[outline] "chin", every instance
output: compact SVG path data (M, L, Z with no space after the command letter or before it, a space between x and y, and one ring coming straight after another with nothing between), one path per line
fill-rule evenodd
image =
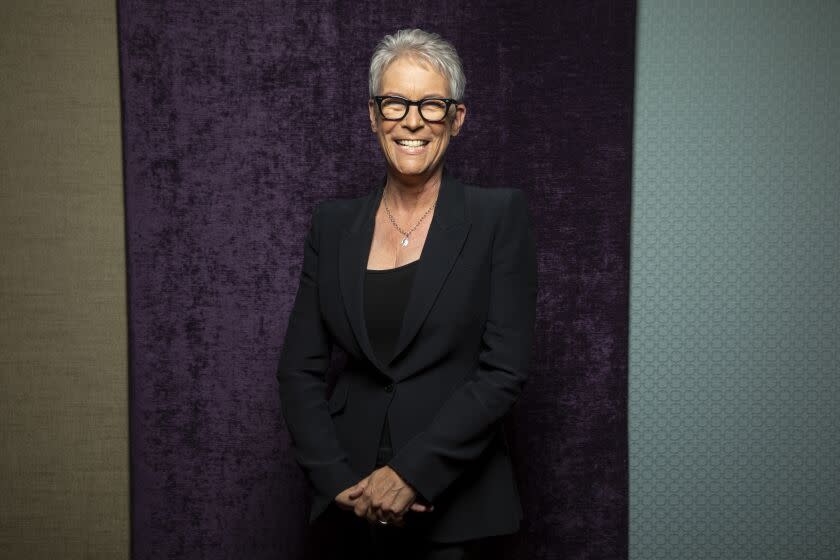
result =
M422 163L412 163L402 164L394 166L396 170L400 173L404 175L421 175L427 172L431 167L424 162Z

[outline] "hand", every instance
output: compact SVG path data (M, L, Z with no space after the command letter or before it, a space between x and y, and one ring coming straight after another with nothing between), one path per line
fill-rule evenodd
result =
M413 488L409 485L392 469L388 465L376 470L353 486L341 492L335 499L339 507L346 510L353 509L357 516L366 518L370 523L378 523L380 519L400 527L404 525L404 515L407 511L424 512L433 511L434 505L427 506L416 502L417 495Z
M426 506L416 502L417 495L414 489L409 485L390 467L386 465L374 471L350 490L349 497L355 501L354 510L357 516L364 517L371 523L377 523L382 520L397 526L404 526L404 514L409 510L423 512L432 510L433 506Z

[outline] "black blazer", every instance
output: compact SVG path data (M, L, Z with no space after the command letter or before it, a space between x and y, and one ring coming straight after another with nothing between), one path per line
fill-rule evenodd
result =
M316 205L306 239L302 272L277 371L283 416L291 436L293 454L314 490L309 519L313 523L334 501L335 496L373 471L384 417L388 414L394 456L388 464L426 500L436 505L434 512L407 512L406 521L433 541L450 542L517 531L523 511L501 422L520 395L527 378L534 331L537 284L535 245L524 191L511 188L484 188L461 184L445 168L436 206L417 269L395 351L387 364L377 360L368 337L363 310L363 284L382 185L359 198L325 200ZM349 357L328 400L325 394L332 345L337 343Z

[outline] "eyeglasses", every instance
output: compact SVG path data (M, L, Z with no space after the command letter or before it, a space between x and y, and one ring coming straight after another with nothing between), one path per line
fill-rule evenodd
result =
M385 120L398 121L403 119L406 115L410 106L417 105L421 116L425 121L432 123L442 122L447 116L450 106L459 102L457 100L448 98L427 98L417 101L413 101L397 96L374 96L373 98L379 109L380 114Z

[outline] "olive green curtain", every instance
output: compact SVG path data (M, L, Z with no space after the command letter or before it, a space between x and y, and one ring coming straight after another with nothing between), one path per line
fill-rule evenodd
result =
M3 0L0 18L0 558L19 560L50 558L119 560L129 557L128 413L124 229L116 7L114 2L91 0L78 2Z

